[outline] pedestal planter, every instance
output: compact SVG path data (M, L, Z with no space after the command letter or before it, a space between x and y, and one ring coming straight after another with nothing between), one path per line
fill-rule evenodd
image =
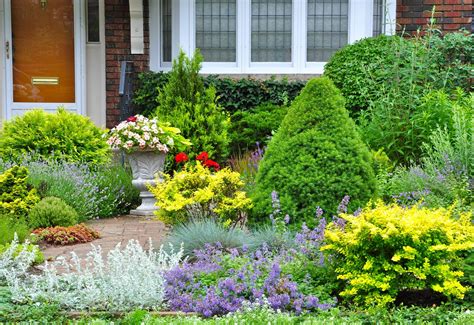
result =
M160 151L154 150L139 150L130 153L126 153L125 156L132 170L133 178L132 184L140 191L140 197L142 201L141 205L135 209L130 211L130 215L152 216L157 208L155 205L156 200L153 195L148 191L147 184L154 186L156 185L156 180L162 180L159 172L163 172L166 154Z

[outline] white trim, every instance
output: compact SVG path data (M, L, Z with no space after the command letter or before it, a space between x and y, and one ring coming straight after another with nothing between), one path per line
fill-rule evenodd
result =
M162 38L161 11L161 0L155 1L149 1L149 39L150 53L154 53L154 55L150 55L149 63L150 65L150 69L155 71L159 69L162 56L162 53L160 49L160 45L162 42Z
M384 10L386 10L385 17L385 26L384 30L386 35L395 35L396 33L396 11L397 5L396 0L387 0L386 3Z
M11 119L13 116L13 111L26 111L33 108L42 108L46 110L56 110L58 106L63 106L67 109L79 113L77 114L85 115L84 103L86 102L85 71L86 30L85 21L85 1L77 0L73 0L74 30L75 80L75 103L15 103L13 100L13 70L11 50L10 51L10 57L5 59L5 99L6 119ZM5 41L10 43L10 48L12 45L11 14L11 0L5 0L4 24Z
M323 74L325 62L307 62L307 0L293 0L292 35L292 55L291 62L251 62L251 0L236 0L237 8L236 62L203 62L201 73L206 74ZM193 54L195 47L195 0L173 0L172 14L173 20L172 31L173 58L177 56L180 47L188 55ZM365 37L371 37L373 33L373 0L348 0L349 11L348 16L348 43L352 43ZM152 70L170 71L170 66L156 61L161 57L160 35L156 38L156 31L150 31L150 66ZM387 0L386 32L394 33L394 28L387 28L394 21L389 17L395 17L396 7L396 0ZM152 4L156 1L150 0L150 29L156 28L156 22L161 20L160 12ZM159 34L162 27L158 27Z

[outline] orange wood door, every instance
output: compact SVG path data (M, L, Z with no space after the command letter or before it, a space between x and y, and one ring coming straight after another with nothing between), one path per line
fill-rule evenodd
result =
M12 41L13 77L13 102L67 103L75 103L75 97L74 25L74 15L73 0L11 0Z

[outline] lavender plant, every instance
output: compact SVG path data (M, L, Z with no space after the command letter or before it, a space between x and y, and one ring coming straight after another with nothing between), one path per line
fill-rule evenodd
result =
M93 168L85 164L77 164L55 161L47 162L34 160L29 157L24 157L20 164L27 167L30 172L28 182L38 189L42 196L54 196L62 199L78 212L80 221L94 218L114 216L128 212L130 208L138 199L138 193L131 183L131 175L120 165L95 166ZM0 161L0 170L8 168L12 163Z
M182 257L182 249L177 252L166 253L162 246L158 251L154 251L151 242L148 250L143 249L137 240L130 240L123 249L119 244L107 254L105 260L101 247L96 247L92 245L92 249L84 260L78 257L75 253L71 253L71 260L59 259L51 264L46 263L43 271L40 275L27 274L24 267L17 270L15 275L7 275L7 283L11 292L13 301L17 303L36 302L57 303L64 309L73 310L129 311L137 308L152 309L158 309L162 307L165 286L162 272L177 266ZM31 258L25 258L26 262L30 262Z

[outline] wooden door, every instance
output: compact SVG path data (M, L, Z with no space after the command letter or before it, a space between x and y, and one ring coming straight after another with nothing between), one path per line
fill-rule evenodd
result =
M11 47L12 65L13 103L76 103L75 92L75 59L74 22L74 0L11 0Z

